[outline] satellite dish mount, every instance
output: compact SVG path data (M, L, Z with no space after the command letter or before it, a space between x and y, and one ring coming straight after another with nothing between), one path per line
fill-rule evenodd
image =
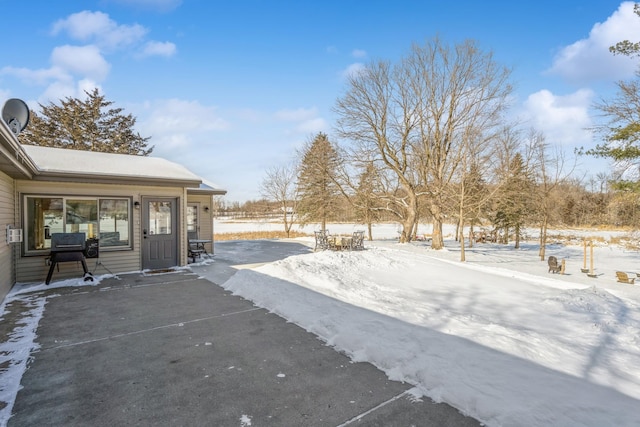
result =
M27 125L29 121L30 115L29 109L25 102L19 99L13 98L6 101L2 110L2 119L6 122L13 133L17 136Z

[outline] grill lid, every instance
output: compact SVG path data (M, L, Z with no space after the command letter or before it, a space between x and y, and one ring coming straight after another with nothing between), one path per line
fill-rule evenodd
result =
M85 248L86 234L82 232L76 233L51 233L51 252L60 252L83 251Z

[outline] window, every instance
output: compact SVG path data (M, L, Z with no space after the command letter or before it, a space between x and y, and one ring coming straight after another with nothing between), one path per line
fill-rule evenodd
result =
M187 205L187 213L186 217L187 221L187 232L189 232L197 234L198 228L198 205Z
M130 214L129 208L130 204L128 199L99 199L99 237L100 247L125 246L130 247Z
M83 198L77 197L71 198L57 197L27 196L25 201L26 211L25 225L26 233L26 252L50 249L50 239L52 233L67 232L84 232L87 238L99 238L99 244L101 248L109 247L130 248L131 242L130 199L122 198Z

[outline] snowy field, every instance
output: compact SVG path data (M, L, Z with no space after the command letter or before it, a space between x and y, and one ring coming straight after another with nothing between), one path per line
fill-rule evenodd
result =
M452 227L445 228L446 250L432 251L426 242L397 243L397 225L376 225L372 242L366 240L364 252L318 252L293 256L268 264L241 269L222 286L303 327L356 361L368 361L381 369L392 379L412 383L414 395L446 402L489 426L640 426L640 285L617 283L615 271L640 272L640 253L612 243L628 236L623 232L588 230L555 230L551 234L571 236L570 244L550 243L546 253L566 262L566 275L548 273L547 263L539 259L535 231L528 231L530 238L517 250L511 245L479 244L466 250L467 262L460 263L460 247L452 238ZM0 410L0 425L6 424L30 351L37 350L36 327L44 309L43 302L24 292L38 290L44 283L17 286L0 307L0 317L5 316L5 303L18 300L31 306L32 315L9 342L0 344L0 363L9 367L0 373L0 400L11 403ZM215 233L282 229L280 223L215 221ZM584 261L583 238L594 240L594 279L580 272ZM331 233L348 233L365 227L350 224L330 224ZM87 282L71 280L54 282L49 286L87 286ZM313 237L291 240L313 247ZM317 226L311 225L300 230L312 235ZM202 263L206 267L215 266L215 257ZM426 224L418 233L431 233ZM225 242L220 242L215 251L223 250ZM194 271L205 270L194 264Z
M640 426L640 285L617 283L614 271L640 272L640 253L608 243L613 239L619 239L626 233L594 230L552 232L575 237L571 245L551 244L546 252L566 261L566 275L552 274L538 255L538 245L533 241L524 242L518 251L512 245L480 244L466 251L467 262L461 264L458 244L446 238L447 250L433 252L424 241L398 245L396 226L376 226L373 242L365 242L365 252L321 252L294 256L252 269L242 269L222 286L297 324L349 355L355 361L368 361L383 370L390 378L415 385L415 393L448 403L489 426ZM593 253L595 279L581 272L585 257L580 237L598 241ZM363 227L333 224L327 227L334 233L346 233ZM216 223L216 232L243 226L238 223ZM244 224L245 231L267 228L267 223ZM310 246L314 239L303 239ZM450 238L452 229L444 231Z

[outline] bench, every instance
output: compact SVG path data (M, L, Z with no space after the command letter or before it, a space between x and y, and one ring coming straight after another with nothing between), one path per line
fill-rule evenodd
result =
M634 284L635 278L631 277L629 277L627 273L620 271L616 271L617 281L621 283L623 283Z
M557 258L554 256L549 256L548 261L549 270L548 271L555 274L556 273L564 273L562 264L559 264Z

